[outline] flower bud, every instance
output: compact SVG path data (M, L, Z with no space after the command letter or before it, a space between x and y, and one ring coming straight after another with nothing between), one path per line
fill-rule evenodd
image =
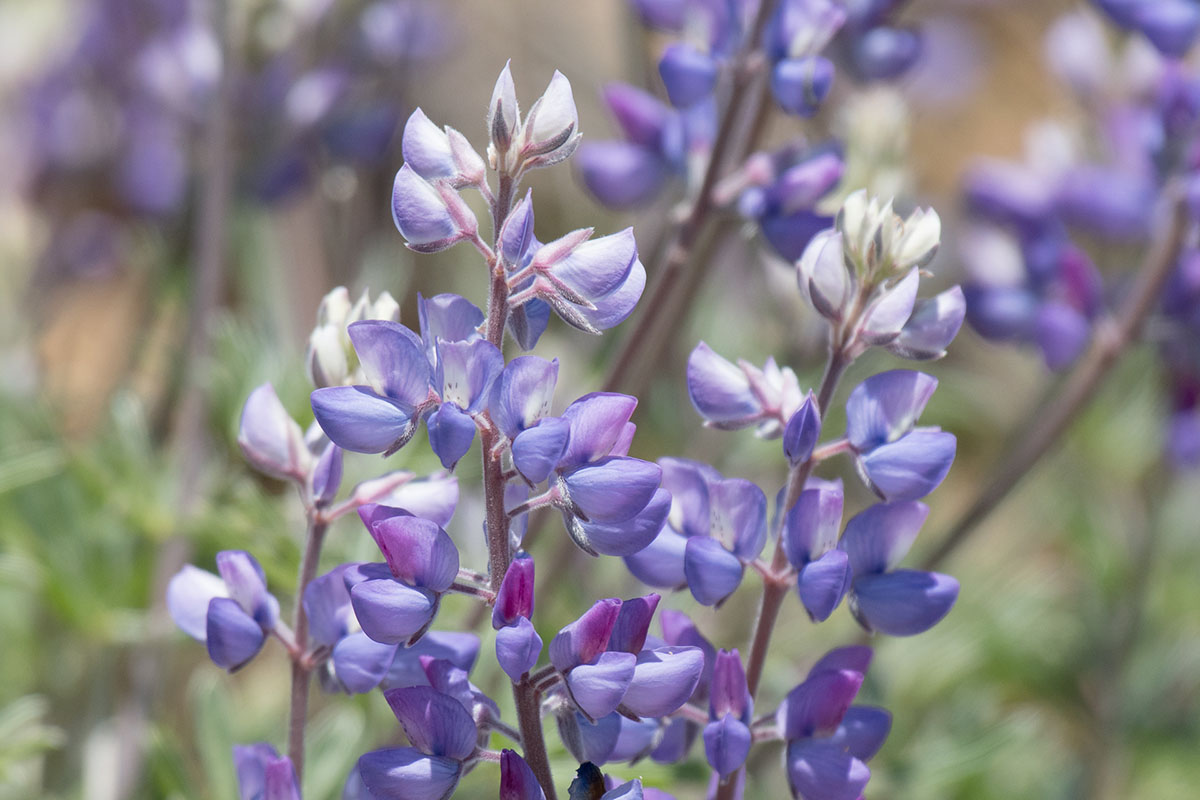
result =
M821 431L820 414L811 390L804 402L788 421L783 434L783 448L790 465L794 467L810 458Z
M276 478L305 481L311 466L312 457L305 443L301 429L284 408L271 384L267 383L255 389L247 400L242 413L238 438L238 443L245 457L256 470Z
M546 90L531 108L522 127L521 157L526 167L544 167L563 161L573 153L578 143L578 115L569 80L556 70Z
M427 182L407 162L397 173L393 186L392 205L393 221L412 249L422 252L435 252L449 247L476 232L477 224L474 215L454 190L447 187L440 189Z
M489 105L487 124L490 141L488 152L492 167L502 172L509 171L509 151L520 130L520 111L510 70L510 62L507 62L497 79Z
M678 108L688 108L711 94L715 86L717 78L717 64L711 56L685 43L677 43L668 46L659 62L658 68L671 103Z

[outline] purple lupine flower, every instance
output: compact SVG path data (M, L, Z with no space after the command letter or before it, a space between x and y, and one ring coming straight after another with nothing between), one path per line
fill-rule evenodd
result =
M686 584L696 599L707 606L722 603L740 584L745 564L757 557L766 541L766 499L761 489L747 480L725 479L708 465L681 459L665 458L660 460L664 488L672 498L666 525L644 550L626 557L626 565L640 581L659 588L680 588Z
M312 468L312 456L306 444L300 427L284 408L271 383L266 383L255 389L248 398L243 409L239 427L238 444L247 460L259 471L276 478L294 480L302 483L306 481Z
M396 174L392 194L392 215L394 224L406 241L408 247L418 252L436 252L477 235L478 223L468 205L449 183L427 181L407 162Z
M770 87L775 101L786 113L805 117L813 115L828 93L833 79L834 69L831 61L819 55L846 20L846 12L837 4L828 0L786 0L779 4L766 32L766 53L772 64Z
M265 574L256 560L246 551L220 551L216 558L219 576L186 564L170 581L166 596L168 611L179 628L195 639L206 643L210 658L220 667L232 671L239 669L257 654L279 620L279 603L267 590Z
M688 108L710 96L716 85L718 73L718 64L710 55L687 43L674 43L667 47L658 63L658 70L672 105L678 108Z
M888 80L900 77L910 69L921 56L923 47L920 32L891 24L889 17L903 4L888 0L867 0L848 4L844 35L854 71L864 80Z
M820 436L821 428L820 410L816 406L816 401L811 391L800 407L789 419L783 432L783 448L785 456L792 467L809 460Z
M422 662L423 656L444 660L469 673L477 661L481 646L480 638L472 633L431 631L413 645L393 648L394 656L380 685L384 689L431 685Z
M800 600L809 616L816 623L828 618L840 603L848 590L851 577L849 559L846 553L837 547L843 507L843 490L841 481L827 482L811 478L794 505L787 512L782 533L784 549L789 563L797 572L797 589Z
M697 412L705 419L705 426L728 430L757 425L756 434L762 438L773 438L781 434L788 421L805 401L795 374L789 367L780 368L770 357L761 369L741 359L736 366L716 353L703 341L692 350L687 367L687 380L689 396Z
M655 465L626 455L636 427L629 421L637 402L635 397L611 393L593 393L577 399L558 417L542 417L548 405L558 365L529 357L515 360L502 374L493 398L493 413L501 430L512 437L513 466L533 485L549 478L551 486L544 500L562 511L568 532L577 545L590 554L627 555L645 547L659 531L670 500L659 488L661 470Z
M686 176L690 165L699 157L706 158L715 127L716 109L712 99L695 103L682 110L671 109L646 92L624 84L611 84L604 89L604 100L624 136L623 140L585 142L581 145L575 159L583 183L599 202L611 208L628 209L646 205L657 197L672 176Z
M703 736L708 763L723 781L742 766L749 754L752 738L750 726L753 716L753 707L739 653L736 649L732 651L721 650L717 653L712 679L709 703L709 724L705 727Z
M871 649L864 647L846 647L830 651L815 664L804 682L791 691L776 712L777 730L788 744L785 758L792 795L805 800L853 800L859 796L871 776L866 763L880 748L890 729L891 717L884 709L851 705L860 688L871 658Z
M445 466L450 467L466 452L474 438L474 417L483 411L493 381L500 373L504 359L496 348L478 336L469 322L483 317L477 308L455 296L439 296L422 305L422 336L392 321L361 321L348 327L368 385L319 388L312 393L312 406L318 422L334 444L355 452L392 454L410 440L422 416L428 414L431 445Z
M954 578L938 573L894 568L908 551L928 513L928 507L918 501L877 504L869 507L848 521L840 546L847 554L852 575L850 587L850 609L863 628L898 636L914 635L928 630L948 613L958 596L959 584Z
M702 706L707 700L716 657L716 649L699 631L689 617L682 612L665 608L660 614L660 621L663 633L663 641L670 646L688 646L700 648L704 655L704 667L697 685L689 701ZM676 763L684 758L701 730L697 723L682 718L673 718L666 722L658 742L650 754L651 759L660 763Z
M514 751L509 749L503 749L501 753L500 765L501 773L498 800L544 800L545 795L537 779L532 770L522 757Z
M464 765L475 753L478 733L475 723L467 709L457 700L430 687L418 686L385 691L385 697L409 740L410 746L369 752L358 759L358 770L363 782L374 798L402 800L447 800L452 794L464 770Z
M937 386L937 379L923 373L906 370L893 370L870 377L853 390L847 401L847 439L856 454L856 465L865 483L885 500L913 500L927 495L941 483L953 462L956 446L955 436L938 428L915 428L915 423Z
M508 300L511 311L520 311L514 333L522 344L532 344L540 334L542 306L527 307L536 302L552 309L567 323L578 329L595 334L619 324L632 312L645 286L646 272L638 258L636 245L631 228L612 235L591 239L591 229L578 230L544 245L533 236L533 213L531 192L516 205L501 233L500 256L514 291ZM539 323L530 329L530 316Z
M520 553L511 563L498 592L493 606L492 625L497 632L495 645L497 661L513 682L519 682L524 674L535 666L541 654L543 643L533 626L531 620L534 602L534 560L526 554Z
M435 522L413 516L404 510L369 503L359 508L359 514L384 556L385 563L353 565L343 573L355 615L365 634L376 642L391 645L415 642L424 634L436 615L441 595L449 589L459 573L459 557L457 549L447 533Z
M738 189L737 208L741 215L757 222L765 239L785 260L794 261L799 258L814 235L830 226L834 219L816 210L816 206L839 182L844 170L840 145L830 142L811 148L801 143L789 144L772 153L757 153L750 156L740 170L722 182L717 191L718 197L723 199L728 190Z
M1123 28L1141 33L1165 56L1181 58L1190 50L1200 32L1200 8L1188 0L1092 0L1094 5L1106 13L1112 21Z
M257 743L252 746L233 746L233 758L238 784L239 800L301 800L300 790L291 760L285 756L281 757L272 745L265 743Z
M705 664L704 652L692 646L644 648L647 630L660 596L653 594L624 602L617 599L601 600L575 622L562 629L551 642L549 650L552 664L561 676L568 698L590 723L618 710L639 717L665 716L683 705L699 683Z

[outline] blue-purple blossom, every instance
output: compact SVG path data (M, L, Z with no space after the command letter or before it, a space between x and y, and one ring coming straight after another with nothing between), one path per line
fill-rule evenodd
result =
M358 769L362 780L373 797L382 800L445 800L451 796L464 770L464 763L475 753L477 733L476 725L469 712L459 701L430 687L418 686L385 691L385 697L410 742L410 746L369 752L358 760Z
M505 749L501 751L500 766L500 783L498 800L544 800L544 793L532 770L522 757L513 750Z
M650 544L638 553L626 556L626 564L638 579L656 588L681 588L686 585L698 601L706 605L719 604L740 585L745 564L757 557L766 542L766 497L754 483L740 479L726 479L708 465L681 459L665 458L660 460L664 490L670 493L671 501L667 523Z
M522 552L511 563L498 591L493 605L492 622L493 628L497 631L495 648L498 663L514 682L520 681L522 676L535 666L540 656L543 644L531 621L534 603L534 560Z
M567 696L588 721L594 721L617 711L641 717L664 717L684 704L698 685L705 666L704 652L699 648L691 646L644 648L646 633L660 596L654 594L624 602L616 599L601 600L575 622L562 629L551 642L549 649L552 664L562 677Z
M1105 12L1112 21L1123 28L1141 33L1166 57L1182 58L1191 48L1200 34L1200 7L1188 0L1093 0L1093 5Z
M739 653L736 649L732 651L721 650L717 654L712 678L709 702L709 723L703 731L706 757L713 770L724 780L743 765L749 753L752 740L750 725L753 717L753 707Z
M239 800L301 800L301 794L291 760L285 756L281 757L272 745L262 742L247 746L235 745L233 749L233 760L237 778Z
M253 556L243 551L221 551L216 557L219 576L186 564L172 579L168 585L166 598L168 610L176 624L189 636L206 643L210 658L220 667L233 671L242 667L259 652L268 634L273 632L279 617L279 602L267 591L265 573Z
M708 427L729 430L755 425L757 435L763 438L773 438L780 435L788 421L805 401L795 374L788 366L780 368L771 356L761 369L740 358L736 365L717 354L705 342L699 342L689 357L687 371L688 393L693 405Z
M959 584L954 578L939 573L895 568L909 550L928 514L928 507L918 501L877 504L869 507L848 521L840 546L848 557L852 577L849 590L851 612L865 629L898 636L914 635L926 631L942 619L950 610L958 596Z
M813 622L824 621L832 614L848 590L851 575L848 555L837 547L843 507L843 488L840 480L831 483L811 478L793 506L786 513L782 534L784 550L789 564L796 570L797 590L801 602Z
M853 390L847 401L847 439L856 455L856 465L866 484L885 500L915 500L928 494L943 481L954 459L957 444L954 435L935 427L916 428L915 424L937 385L936 379L923 373L906 370L893 370L870 377Z
M877 752L890 729L890 715L880 709L850 706L860 688L871 657L870 648L848 647L830 651L815 665L805 680L788 694L776 713L777 731L787 743L785 762L793 796L807 800L856 800L871 777L865 762Z

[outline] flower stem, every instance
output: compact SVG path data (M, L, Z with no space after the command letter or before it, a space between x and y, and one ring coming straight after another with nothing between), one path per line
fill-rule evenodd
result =
M509 518L505 508L504 497L506 481L502 461L502 452L496 448L501 435L494 425L489 425L480 431L486 515L486 533L489 556L490 585L493 592L498 592L511 561ZM524 757L540 783L547 800L557 800L541 723L540 704L535 687L526 675L520 682L513 683L513 692ZM502 351L508 308L509 289L504 269L498 260L491 270L487 322L487 340ZM512 176L502 173L499 177L499 184L495 202L492 206L494 250L498 253L500 231L511 209L516 182Z
M934 569L953 553L1025 477L1041 458L1055 446L1081 412L1095 396L1097 388L1128 348L1139 339L1146 320L1157 302L1183 247L1188 221L1186 203L1177 187L1170 185L1166 191L1171 198L1170 213L1167 223L1146 255L1131 293L1112 321L1097 328L1088 351L1062 384L1049 406L1025 417L1034 420L997 466L991 477L979 483L982 488L975 499L922 564L922 569Z
M327 523L319 521L310 514L305 549L300 565L296 591L293 622L294 642L300 656L292 659L292 678L288 735L288 753L298 780L302 779L304 760L304 744L309 692L313 666L304 659L308 646L308 621L303 602L305 589L315 576L319 565L320 554L328 527Z

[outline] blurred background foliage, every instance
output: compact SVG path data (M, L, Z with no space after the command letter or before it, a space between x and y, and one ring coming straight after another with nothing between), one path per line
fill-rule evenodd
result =
M270 379L293 414L308 415L302 351L319 297L336 283L390 290L413 321L416 293L455 290L481 301L481 278L456 267L457 251L417 258L404 249L386 214L386 189L401 158L394 138L376 163L341 164L326 144L307 158L312 180L282 199L235 191L230 199L220 301L203 319L209 342L195 364L184 358L196 265L196 214L205 175L200 166L171 215L121 217L123 245L103 270L47 269L63 207L35 191L23 113L32 84L75 48L90 8L112 5L74 0L0 0L0 552L0 798L229 798L236 793L229 753L233 743L282 740L287 698L285 659L275 647L238 675L224 675L166 619L161 602L165 581L185 558L206 566L221 548L251 549L282 598L294 583L303 520L287 488L252 473L235 444L237 416L249 389ZM865 694L895 714L895 730L873 765L872 798L1192 798L1200 778L1200 477L1170 471L1161 462L1163 401L1151 354L1134 352L1113 374L1061 448L1045 460L946 566L964 586L957 607L942 625L916 639L880 639ZM887 138L860 146L894 151L892 182L942 213L948 238L955 233L958 178L971 157L1017 154L1028 121L1072 112L1042 69L1041 34L1068 1L918 0L907 13L936 26L940 69L919 70L892 94L832 102L886 115ZM361 91L404 91L380 98L406 111L417 104L477 142L493 75L510 55L521 96L532 98L557 67L573 80L585 136L609 132L595 92L607 80L649 81L653 45L621 3L485 2L430 2L443 50L419 62L384 66L391 77ZM687 325L642 401L636 456L687 455L772 487L783 477L776 443L701 429L687 402L681 374L687 351L698 338L759 363L769 354L796 366L806 387L818 378L821 345L783 266L761 263L760 247L734 231L714 244L714 268ZM946 359L930 367L942 384L925 416L959 435L959 460L935 498L916 558L964 507L1053 382L1036 355L991 345L965 330ZM315 701L304 796L335 798L356 755L399 736L385 703L372 695ZM615 559L589 560L570 547L555 521L542 532L542 576L570 568L577 581L542 583L538 624L544 639L583 610L583 598L635 593L638 587ZM564 169L535 174L540 229L555 233L590 224L605 233L632 222L642 243L654 241L670 208L628 218L601 210ZM791 602L766 671L761 712L767 712L826 648L860 637L846 613L815 629ZM621 330L595 341L553 325L536 352L564 357L563 385L579 395L599 385ZM675 595L717 646L743 646L757 598L746 590L717 615ZM271 41L273 28L324 4L249 0L236 6L245 43ZM452 532L469 561L482 565L477 463L465 458L459 473L465 490ZM702 796L707 772L695 762L672 768L644 763L614 771L690 797ZM346 2L311 40L354 51L362 3ZM778 747L757 750L748 797L785 796ZM367 558L373 547L359 526L343 519L330 539L325 563ZM199 436L180 434L181 397L202 393ZM460 797L491 797L496 774L485 765L462 784ZM418 442L388 464L425 473L437 464ZM239 187L260 154L242 137L231 154ZM959 273L950 241L932 267L947 286ZM473 678L485 691L502 688L503 675L485 658ZM438 627L471 617L470 604L452 597ZM380 462L355 455L348 479L373 475ZM874 355L848 375L847 387L887 362ZM1137 254L1108 253L1102 267L1127 270ZM191 121L184 152L197 160L201 141ZM569 774L569 758L550 735L560 777ZM799 123L781 120L768 133L781 140Z

